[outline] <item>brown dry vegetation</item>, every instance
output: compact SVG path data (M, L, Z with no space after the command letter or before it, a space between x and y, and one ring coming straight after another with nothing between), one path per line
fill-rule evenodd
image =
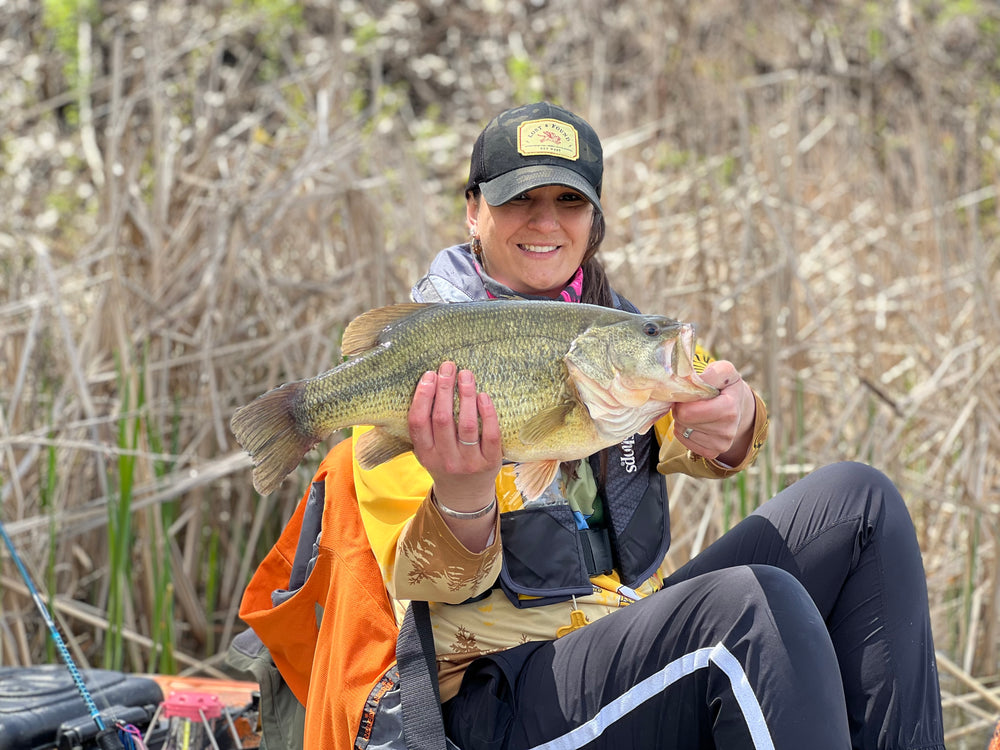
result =
M1000 12L977 0L880 3L719 0L697 3L579 0L406 0L222 3L106 1L68 26L46 27L42 9L78 3L7 0L0 7L0 461L3 522L50 600L75 655L83 664L215 672L233 632L242 587L300 496L319 454L270 497L258 498L226 424L233 409L280 381L316 374L339 360L339 331L355 313L403 298L436 249L464 239L462 191L472 139L487 119L510 103L546 97L578 110L594 124L606 144L607 266L620 289L643 308L694 321L713 352L735 362L768 400L774 424L765 456L739 483L675 481L675 563L701 548L750 507L814 466L850 457L874 463L898 482L908 500L924 550L951 747L982 747L987 724L1000 712L1000 294L1000 96ZM0 664L45 660L45 632L5 554L0 575Z

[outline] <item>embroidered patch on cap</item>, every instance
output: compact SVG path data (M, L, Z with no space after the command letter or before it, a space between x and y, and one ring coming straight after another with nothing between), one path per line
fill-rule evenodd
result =
M523 122L518 127L518 152L524 156L533 156L548 155L575 161L579 158L579 139L577 131L574 127L564 122L553 119L538 119Z

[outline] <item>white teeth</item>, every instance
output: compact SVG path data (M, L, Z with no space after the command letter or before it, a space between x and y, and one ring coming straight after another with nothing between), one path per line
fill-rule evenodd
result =
M521 244L520 247L524 250L534 253L544 253L551 252L559 247L556 245L533 245Z

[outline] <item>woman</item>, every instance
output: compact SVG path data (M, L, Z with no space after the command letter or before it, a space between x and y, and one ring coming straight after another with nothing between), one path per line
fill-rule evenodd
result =
M677 405L653 430L564 469L542 499L526 507L502 461L498 422L489 394L478 392L473 374L447 362L422 377L411 404L409 424L414 451L374 470L354 472L362 518L392 598L430 601L447 735L461 748L605 747L630 748L943 748L941 711L923 568L911 521L897 490L883 475L861 464L845 463L821 469L781 493L664 581L657 571L670 540L664 473L723 478L750 465L767 435L766 408L731 362L706 359L702 378L720 390L712 400ZM413 291L414 300L451 302L497 298L558 299L634 309L610 287L596 255L605 231L600 199L603 166L600 139L584 120L544 101L506 111L489 123L475 143L466 193L470 243L442 251ZM581 560L585 588L566 588L566 559ZM574 531L551 522L568 507L579 523Z

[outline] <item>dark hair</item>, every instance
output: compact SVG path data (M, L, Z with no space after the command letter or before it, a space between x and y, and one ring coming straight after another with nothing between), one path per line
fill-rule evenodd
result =
M603 213L595 210L587 251L581 264L584 271L584 281L580 302L608 307L613 307L614 303L610 285L604 268L597 255L606 233L606 225Z

